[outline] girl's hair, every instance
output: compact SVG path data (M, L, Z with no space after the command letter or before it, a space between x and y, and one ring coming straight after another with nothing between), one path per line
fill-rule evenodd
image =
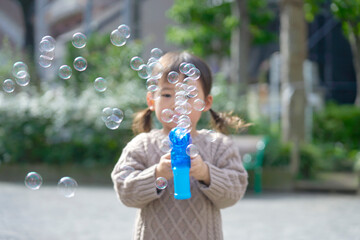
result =
M165 81L169 72L174 71L179 72L180 64L184 62L193 64L197 68L199 69L201 74L199 79L204 92L206 98L210 93L212 85L212 76L211 71L207 64L200 58L187 52L169 52L161 57L159 61L163 67L162 70L163 74L161 80ZM238 117L233 115L232 112L228 113L218 113L211 109L210 111L212 119L211 124L214 129L222 133L227 134L229 127L238 130L249 125L244 123L243 120ZM152 128L152 121L151 117L152 111L148 108L143 110L135 113L134 122L133 120L132 129L135 135L144 132L149 132Z

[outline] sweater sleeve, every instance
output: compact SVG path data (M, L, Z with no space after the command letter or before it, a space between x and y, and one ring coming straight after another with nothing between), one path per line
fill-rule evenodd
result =
M142 208L152 201L159 198L162 195L163 191L157 191L155 184L155 174L156 164L146 168L146 147L143 141L140 140L142 136L138 135L124 148L119 160L112 171L111 175L117 195L123 204L129 207Z
M244 196L248 183L248 175L242 163L239 151L233 143L232 140L226 137L225 141L219 146L219 150L215 157L214 163L206 162L209 168L210 178L210 185L208 186L199 182L200 189L219 209L228 207L233 205Z

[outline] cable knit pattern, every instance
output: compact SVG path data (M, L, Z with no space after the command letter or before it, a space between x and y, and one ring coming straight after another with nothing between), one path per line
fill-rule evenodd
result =
M123 150L122 154L111 175L116 193L123 204L130 207L140 208L136 220L134 239L175 240L181 239L192 240L218 240L223 239L220 209L231 206L241 199L245 193L247 185L247 173L242 164L238 150L229 137L219 134L214 142L210 141L211 137L206 130L201 130L197 136L193 138L193 143L198 147L200 155L209 167L210 175L210 185L207 186L191 177L191 199L177 200L173 197L174 189L173 180L168 181L168 187L164 190L158 191L155 186L155 167L164 153L160 150L161 141L167 137L159 129L155 129L150 132L137 135ZM135 170L124 179L121 177L124 166L132 166Z

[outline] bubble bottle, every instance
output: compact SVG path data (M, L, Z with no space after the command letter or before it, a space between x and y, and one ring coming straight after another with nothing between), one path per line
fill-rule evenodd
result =
M190 184L190 178L189 174L191 162L190 161L190 156L187 155L186 151L187 147L191 142L191 137L189 132L184 128L175 127L171 130L169 134L169 138L172 143L171 158L171 164L173 172L174 178L174 195L175 199L180 199L178 200L187 199L191 197Z

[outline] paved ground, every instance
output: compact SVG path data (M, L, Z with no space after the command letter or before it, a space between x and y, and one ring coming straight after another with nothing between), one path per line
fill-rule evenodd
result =
M39 191L31 191L21 184L15 184L0 182L0 240L93 240L121 240L130 239L136 210L127 208L118 202L111 187L79 187L74 198L68 199L59 195L55 186L43 186ZM241 239L254 240L266 240L270 239L283 240L313 239L342 240L353 240L360 239L360 197L353 195L309 193L266 193L259 196L249 194L241 201L233 207L223 210L223 227L225 240Z

